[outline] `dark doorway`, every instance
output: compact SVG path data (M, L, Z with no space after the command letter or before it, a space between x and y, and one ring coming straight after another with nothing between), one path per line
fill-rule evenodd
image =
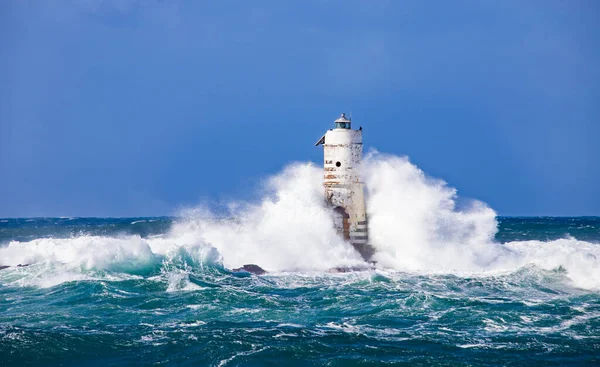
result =
M350 229L349 216L346 210L342 207L338 206L333 209L334 213L334 225L338 233L346 240L350 240Z

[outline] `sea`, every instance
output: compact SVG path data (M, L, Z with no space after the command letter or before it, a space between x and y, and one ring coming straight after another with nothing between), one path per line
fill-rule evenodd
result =
M52 217L0 219L0 285L0 366L127 366L132 365L225 366L600 366L600 217L502 217L482 201L459 198L456 190L441 180L429 177L406 158L372 153L366 158L364 170L370 241L378 251L369 265L334 232L330 209L323 203L320 168L310 163L294 163L264 181L254 200L204 204L182 210L173 216L124 218ZM246 264L256 264L268 271L263 276L232 270ZM339 272L344 268L362 267L361 271Z

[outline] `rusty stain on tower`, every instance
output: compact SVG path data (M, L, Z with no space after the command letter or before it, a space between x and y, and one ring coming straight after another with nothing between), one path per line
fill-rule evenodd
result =
M368 226L364 196L364 184L361 180L359 170L362 157L362 128L354 131L351 127L351 121L342 113L340 117L334 121L336 128L328 130L315 145L324 145L324 178L325 198L329 205L333 206L335 228L342 237L349 241L365 260L369 261L374 252L374 248L368 242Z

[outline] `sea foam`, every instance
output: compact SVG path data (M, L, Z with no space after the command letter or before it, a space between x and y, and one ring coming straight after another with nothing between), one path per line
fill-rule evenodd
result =
M282 272L323 272L335 267L356 265L362 262L360 256L334 232L331 213L323 198L322 169L310 163L293 163L278 174L265 179L262 197L254 202L232 202L227 205L227 215L217 214L203 207L185 211L167 233L149 238L134 236L111 237L84 236L62 239L42 238L27 242L12 241L0 250L0 264L9 265L32 263L60 263L71 271L78 269L97 269L135 273L161 262L168 267L176 263L184 263L194 267L207 265L234 268L250 263L258 264L269 271ZM370 242L378 249L374 259L380 269L429 274L455 274L461 276L484 276L514 272L526 266L534 266L540 269L564 271L574 286L589 289L600 289L600 246L571 238L549 241L525 241L500 244L493 239L497 229L496 213L484 203L475 200L459 202L456 190L441 180L430 178L406 158L372 152L365 157L361 168L366 187Z

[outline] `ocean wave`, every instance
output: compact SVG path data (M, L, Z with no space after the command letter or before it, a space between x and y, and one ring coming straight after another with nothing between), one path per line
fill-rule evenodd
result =
M227 205L227 215L217 215L204 207L189 210L165 233L146 238L137 235L119 236L98 236L86 235L60 239L44 238L21 242L13 241L0 249L0 264L15 266L19 264L57 264L66 272L63 281L87 279L93 271L146 275L162 271L170 274L168 290L199 290L186 274L217 268L235 268L250 263L257 264L275 274L286 272L326 272L333 268L355 266L362 263L360 256L334 232L330 209L324 203L321 183L322 170L311 164L296 163L265 181L265 194L257 203L233 202ZM501 244L493 240L498 226L495 212L485 204L477 201L459 204L456 190L442 181L428 177L406 158L373 153L366 157L361 168L367 189L367 202L371 243L378 249L375 257L377 270L416 274L449 274L461 277L486 277L516 273L528 267L561 273L573 287L594 290L600 289L600 245L571 238L548 241L515 241Z

